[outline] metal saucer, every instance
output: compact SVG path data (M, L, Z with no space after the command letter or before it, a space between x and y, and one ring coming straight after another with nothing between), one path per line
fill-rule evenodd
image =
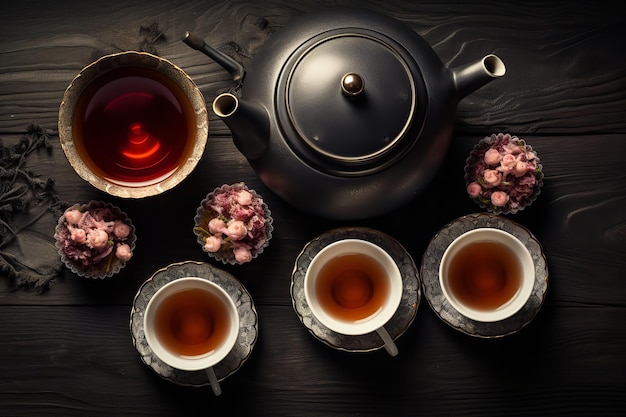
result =
M376 332L356 336L339 334L322 325L312 314L304 296L304 277L308 266L313 258L322 248L335 241L350 238L357 238L369 241L376 244L386 250L396 262L403 276L404 288L402 299L399 308L387 324L385 328L394 340L400 337L408 328L415 318L421 297L419 274L412 258L406 251L399 242L382 232L368 228L352 227L333 229L318 236L306 244L296 260L292 274L291 287L291 295L294 309L301 321L314 337L335 349L352 352L366 352L378 350L384 347L384 343Z
M532 321L540 309L544 301L548 287L548 272L546 259L539 242L526 228L508 219L493 214L481 213L463 216L451 222L442 228L431 240L423 256L420 271L423 283L424 295L433 311L446 323L455 329L472 336L486 338L496 338L516 333ZM483 227L492 227L506 231L518 238L529 249L535 265L535 283L532 294L524 307L514 315L502 321L489 323L474 321L463 316L444 298L439 282L439 267L443 254L448 246L455 238L468 231Z
M141 357L142 361L161 377L179 385L190 386L210 386L206 372L202 370L189 372L176 369L169 366L156 357L146 341L143 326L143 315L148 302L160 287L171 281L185 277L201 277L218 284L229 294L235 303L240 316L240 329L238 339L232 351L219 363L212 368L220 382L237 371L249 357L254 347L258 337L258 316L251 296L242 284L230 274L207 263L188 261L170 265L157 271L146 281L142 285L135 296L130 315L130 329L134 345Z

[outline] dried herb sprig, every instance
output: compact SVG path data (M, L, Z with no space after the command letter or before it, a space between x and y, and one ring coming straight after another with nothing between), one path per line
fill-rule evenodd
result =
M32 124L27 127L26 132L16 143L5 145L0 137L0 272L14 280L18 287L33 287L41 291L48 289L61 269L61 264L55 252L53 236L44 232L48 228L53 231L55 219L64 211L64 203L58 201L58 197L54 191L54 180L50 178L42 179L34 172L25 168L27 159L32 153L43 149L51 154L53 147L53 132L38 125ZM37 257L33 257L31 253L37 253Z

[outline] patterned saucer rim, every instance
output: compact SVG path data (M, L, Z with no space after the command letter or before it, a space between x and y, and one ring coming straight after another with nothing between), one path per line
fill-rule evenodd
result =
M234 348L222 361L212 368L220 382L235 373L247 360L251 354L258 338L258 315L251 296L242 283L229 273L208 263L195 261L185 261L171 264L157 271L141 285L134 298L130 316L130 328L133 344L140 355L142 362L150 367L157 375L178 385L199 387L204 386L211 386L205 370L195 371L184 371L173 368L166 364L156 357L146 341L143 326L143 315L148 302L152 295L160 288L167 283L180 278L192 276L200 277L219 284L231 297L235 303L240 316L240 332Z
M480 338L499 338L516 333L529 324L536 316L544 302L548 288L548 271L546 257L538 240L527 228L511 220L492 213L475 213L460 217L452 221L439 230L431 240L423 256L420 271L424 295L431 308L441 320L453 328L468 335ZM504 320L493 323L479 322L466 318L450 305L443 295L439 282L439 265L446 248L455 238L468 231L482 227L491 227L506 231L510 233L521 241L530 251L535 267L535 284L531 295L525 306L514 315Z
M395 314L385 326L391 337L395 340L405 333L414 320L421 298L421 289L419 272L411 256L397 240L382 232L371 228L361 227L341 227L324 232L307 243L296 259L292 273L290 291L293 307L300 320L310 333L316 338L327 345L338 350L350 352L369 352L384 349L384 344L376 332L356 336L352 335L343 335L330 330L313 317L304 296L304 278L306 270L312 259L322 248L336 241L351 238L357 238L367 240L378 245L388 251L399 267L403 277L404 287L402 299L399 307Z

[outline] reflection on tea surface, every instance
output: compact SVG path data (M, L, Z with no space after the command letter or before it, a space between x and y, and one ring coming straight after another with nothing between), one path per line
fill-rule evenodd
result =
M110 182L123 186L138 187L156 183L168 177L189 158L193 147L195 131L195 118L192 106L182 89L167 77L157 71L138 67L120 67L107 72L93 81L79 98L73 122L73 134L77 149L81 157L93 172Z

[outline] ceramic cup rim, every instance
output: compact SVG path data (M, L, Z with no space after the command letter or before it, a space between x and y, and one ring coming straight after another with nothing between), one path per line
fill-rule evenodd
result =
M470 319L481 322L496 322L509 318L519 311L527 302L533 290L535 278L535 271L533 259L527 247L515 236L503 230L485 227L471 230L464 233L454 239L444 252L439 267L439 283L445 299L461 314ZM450 292L444 276L452 256L468 244L482 241L495 241L506 245L516 253L522 269L522 280L520 288L510 300L498 309L489 311L474 309L463 304Z
M314 317L318 319L322 324L331 330L344 335L360 335L370 333L384 326L393 316L399 307L402 298L403 284L401 273L395 261L389 253L378 245L363 239L342 239L326 246L314 256L305 272L304 287L305 299ZM371 316L356 323L343 321L328 314L320 307L314 289L315 278L313 274L319 272L322 265L336 256L352 254L355 253L363 253L377 260L387 271L391 271L389 283L389 294L383 308Z
M240 320L237 308L233 300L223 288L214 282L198 277L183 277L163 285L148 301L143 318L144 330L146 341L156 356L168 365L180 370L189 371L207 369L217 364L225 358L234 347L238 337ZM224 342L215 350L206 354L189 357L185 357L172 353L163 347L156 337L153 322L156 303L161 302L167 297L189 288L201 288L218 296L226 306L229 313L231 323L230 330Z

